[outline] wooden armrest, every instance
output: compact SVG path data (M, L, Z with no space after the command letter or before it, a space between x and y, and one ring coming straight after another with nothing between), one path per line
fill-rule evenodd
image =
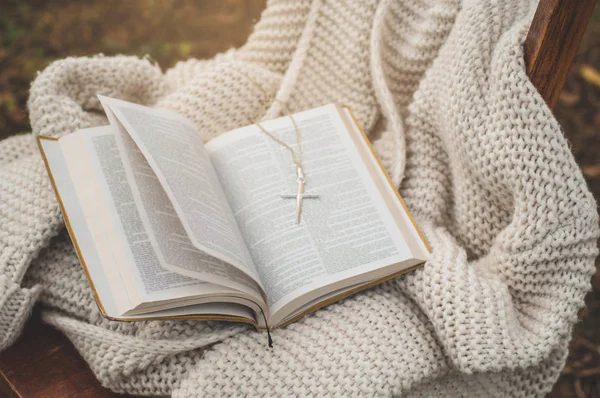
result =
M539 4L530 27L524 46L527 74L550 108L554 107L557 101L593 10L596 0L540 0Z

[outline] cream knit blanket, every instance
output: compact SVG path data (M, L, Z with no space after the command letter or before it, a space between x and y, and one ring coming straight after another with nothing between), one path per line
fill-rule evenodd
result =
M29 104L33 134L0 141L0 350L13 343L36 300L44 303L44 320L67 334L104 386L120 392L181 397L215 395L271 395L544 396L558 376L566 355L570 332L589 286L599 233L596 206L555 119L525 75L522 46L536 1L419 0L323 1L272 0L245 46L207 61L188 60L163 73L148 61L130 57L69 58L52 64L33 82ZM265 336L241 324L183 321L122 323L105 320L99 314L71 244L34 141L36 134L60 136L80 128L104 123L96 93L174 109L194 121L207 137L250 123L267 110L267 119L281 114L275 97L296 111L332 102L351 106L376 147L433 248L433 257L423 268L331 306L273 334L275 349L267 349Z

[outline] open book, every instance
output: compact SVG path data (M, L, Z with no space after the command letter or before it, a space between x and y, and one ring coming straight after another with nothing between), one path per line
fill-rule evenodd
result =
M296 200L282 199L281 194L297 192L296 171L289 152L252 125L233 130L204 143L194 124L171 111L146 107L106 97L99 97L111 124L82 130L58 139L39 137L38 142L72 239L102 314L116 320L169 319L212 319L248 322L259 328L282 326L334 301L408 271L427 261L430 250L349 109L330 105L294 114L300 133L307 192L316 191L320 198L304 200L301 224L295 224ZM295 147L295 132L289 116L261 123L270 133Z

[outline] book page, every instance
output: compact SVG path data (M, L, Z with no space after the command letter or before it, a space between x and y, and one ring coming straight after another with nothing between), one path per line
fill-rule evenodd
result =
M304 169L306 176L306 193L318 193L319 199L304 199L301 225L295 225L296 199L281 199L280 194L294 194L297 188L295 167L287 150L270 139L255 126L250 126L227 133L210 141L206 146L226 193L267 292L272 315L303 294L321 289L343 280L354 283L351 277L414 258L356 150L335 106L331 105L300 113L294 116L300 130ZM297 150L294 127L288 117L262 123L266 130Z
M100 97L108 113L112 112L130 136L147 161L171 203L172 207L192 245L197 249L213 257L236 267L249 276L260 286L260 280L252 259L247 249L237 224L210 160L204 148L203 141L192 123L170 111L150 108L104 97ZM184 273L194 271L189 267L183 266Z
M129 303L134 307L145 301L201 294L207 282L186 277L170 271L161 266L143 223L125 174L124 165L117 146L117 139L114 129L108 125L69 135L59 141L72 179L72 183L82 209L82 216L86 222L105 272L119 276L130 298Z
M143 154L126 132L121 131L119 135L121 145L126 159L125 168L135 201L161 264L165 268L187 276L239 290L247 293L262 301L259 285L249 276L235 267L196 248L191 242L167 195Z
M256 325L258 320L255 313L261 310L253 307L253 303L237 303L234 298L223 295L224 299L217 302L210 301L210 293L223 293L221 288L214 292L206 285L217 286L197 281L202 285L202 292L205 296L204 302L195 302L184 307L166 308L150 313L131 314L129 311L132 307L126 296L125 288L114 266L122 269L123 265L110 261L111 249L105 246L107 234L93 237L92 230L96 233L101 226L106 223L107 214L103 214L106 208L106 204L93 173L89 173L90 157L84 147L79 147L77 152L71 152L77 147L67 144L69 154L77 167L69 170L61 143L56 139L40 136L37 141L63 214L66 226L73 241L78 257L82 264L101 313L105 316L115 319L132 320L137 319L141 320L171 318L171 317L197 319L237 321L250 323ZM83 212L80 196L93 206L97 219L86 217ZM94 135L110 128L106 126L82 130L72 134ZM84 177L87 184L75 191L74 179L81 183ZM90 202L89 194L95 195ZM104 256L109 259L109 263L103 260ZM185 300L176 300L177 305Z
M55 191L65 221L65 225L74 244L75 250L88 279L99 308L103 314L114 317L118 317L133 306L118 270L112 262L107 262L101 256L111 252L102 248L108 241L100 236L100 240L95 239L92 233L92 227L82 212L82 204L73 184L73 180L78 178L86 167L81 165L70 172L60 144L57 139L40 136L38 142L42 156L45 162L50 179ZM139 298L133 301L139 302ZM95 200L96 205L99 200Z

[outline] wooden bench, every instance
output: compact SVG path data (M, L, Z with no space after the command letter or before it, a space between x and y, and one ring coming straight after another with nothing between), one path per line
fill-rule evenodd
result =
M23 334L14 345L0 355L0 395L8 397L128 397L125 395L115 394L102 387L85 362L64 335L50 327L41 323L38 309L28 323ZM595 4L596 0L541 0L528 34L525 44L525 57L528 75L550 107L555 105Z

